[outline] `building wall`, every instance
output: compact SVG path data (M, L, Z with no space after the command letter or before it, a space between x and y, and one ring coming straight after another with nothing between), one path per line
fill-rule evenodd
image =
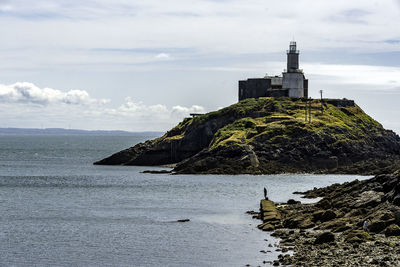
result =
M289 90L287 89L269 89L271 90L267 90L267 96L270 97L288 97L289 95Z
M289 97L304 97L304 77L303 73L299 72L290 73L286 72L284 73L283 74L283 79L282 88L284 89L288 89L289 91Z
M276 87L278 88L282 88L282 77L276 76L268 76L267 78L271 79L271 86L272 88Z
M267 91L271 86L271 80L266 78L253 78L251 79L246 80L242 81L239 81L239 101L248 98L254 98L263 97L267 96Z

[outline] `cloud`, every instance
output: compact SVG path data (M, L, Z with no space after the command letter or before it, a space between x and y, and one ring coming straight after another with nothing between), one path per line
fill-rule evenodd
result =
M32 83L24 82L19 82L9 85L4 85L0 84L0 98L3 102L14 103L26 103L43 105L54 104L80 105L99 104L104 104L108 102L107 100L103 99L97 99L91 98L87 92L82 90L71 90L67 92L64 92L50 88L40 88Z
M48 88L40 88L31 83L25 82L19 82L9 85L0 85L0 119L1 123L0 127L39 127L43 125L47 127L67 127L72 124L74 128L89 129L118 129L134 131L151 130L151 131L158 130L162 131L171 128L184 118L190 116L190 113L204 113L205 109L201 106L195 105L188 107L177 105L170 108L163 104L152 104L148 105L140 101L135 101L130 97L126 97L122 104L113 106L113 103L105 100L92 98L85 90L72 90L65 92L60 90Z
M167 60L171 59L171 58L170 54L164 53L160 53L156 55L155 58L161 60Z
M170 112L168 110L165 105L158 104L154 105L145 105L142 101L136 102L130 97L126 97L125 102L125 103L120 106L116 109L109 109L105 111L107 112L114 115L130 116L137 117L161 117Z
M184 107L179 105L171 107L173 108L171 112L174 117L186 117L191 113L205 113L205 111L204 107L196 105L192 105L191 107Z
M307 75L320 75L326 77L325 81L337 84L350 84L348 85L356 84L367 85L372 88L379 86L384 89L389 89L396 90L400 85L400 67L375 66L365 65L344 65L305 63L303 67Z
M205 113L205 108L201 106L197 105L193 105L190 107L188 107L177 105L170 108L163 104L147 105L140 101L136 102L130 97L125 98L125 103L114 109L106 109L105 113L113 115L119 115L129 117L143 118L160 119L165 119L174 121L182 119L185 117L189 117L191 113Z
M336 47L351 47L360 46L368 50L377 48L362 43L366 41L378 42L380 50L386 48L382 40L394 39L398 37L397 33L399 10L392 0L372 1L356 0L352 1L344 0L317 2L309 0L289 1L281 1L272 5L268 2L259 0L237 1L172 0L167 2L158 0L136 1L117 0L113 1L103 0L95 0L82 2L62 0L57 1L43 0L33 7L28 0L22 0L14 2L11 15L1 18L14 26L9 29L1 29L0 33L6 34L8 38L4 38L3 46L18 47L22 42L35 47L50 47L57 44L64 47L92 49L102 44L105 48L126 49L138 47L176 47L177 45L203 51L228 53L273 52L280 50L282 43L294 36L307 45L307 49L318 49ZM46 21L35 21L36 17L47 17ZM63 35L57 34L59 28L63 29ZM31 18L35 23L25 22ZM47 18L55 21L49 24ZM15 39L16 31L20 37Z

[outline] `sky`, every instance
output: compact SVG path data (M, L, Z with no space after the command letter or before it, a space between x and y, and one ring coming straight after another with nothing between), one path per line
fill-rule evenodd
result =
M267 75L280 75L286 67L286 52L290 41L295 40L300 51L300 65L309 81L309 95L314 98L319 97L319 90L323 90L324 97L354 99L361 108L385 127L400 134L400 0L338 0L334 1L294 0L269 1L264 0L86 0L0 0L0 127L43 128L55 127L94 130L166 131L193 112L198 113L213 111L237 102L238 80Z

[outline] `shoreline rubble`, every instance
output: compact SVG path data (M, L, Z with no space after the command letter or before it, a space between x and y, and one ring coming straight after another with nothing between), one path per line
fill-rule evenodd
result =
M271 236L281 239L279 246L282 252L271 264L275 266L282 265L305 266L400 266L400 170L392 174L378 175L368 180L348 182L343 184L334 184L327 187L317 188L301 193L307 198L322 197L317 203L304 204L291 200L284 204L276 204L272 201L260 200L260 212L248 212L253 218L262 220L262 224L257 226L260 230L272 232ZM366 219L370 220L368 224L368 231L363 230L363 224Z

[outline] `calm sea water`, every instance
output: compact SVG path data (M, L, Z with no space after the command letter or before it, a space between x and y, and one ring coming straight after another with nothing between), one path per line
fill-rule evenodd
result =
M262 261L275 259L278 253L267 245L278 241L255 228L260 222L251 218L245 211L258 209L259 201L263 195L263 186L267 187L270 198L276 201L286 201L290 198L300 199L292 192L366 177L327 175L270 175L260 176L238 175L164 175L142 174L143 170L156 168L144 167L92 166L93 162L131 145L151 137L69 136L0 136L0 266L7 266L226 266L263 265ZM187 218L192 221L185 223L175 223L176 220ZM259 250L272 250L265 255Z

